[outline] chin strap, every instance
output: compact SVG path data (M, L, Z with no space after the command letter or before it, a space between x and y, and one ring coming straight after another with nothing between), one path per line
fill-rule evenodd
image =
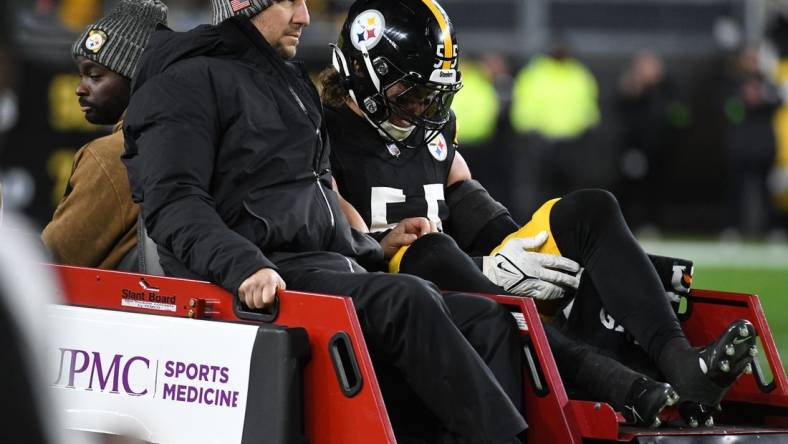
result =
M336 71L340 74L351 99L356 106L361 110L364 105L360 104L352 87L352 80L345 56L341 50L336 44L330 44L333 53L332 56L332 65ZM366 120L374 127L379 130L381 129L380 124L377 123L370 119L366 113L362 111L361 113ZM370 71L372 76L373 82L379 91L379 80L374 71ZM365 55L365 62L369 64L369 56L365 46L362 45L363 50L362 51ZM371 69L371 65L368 65L368 69Z
M360 106L351 85L352 80L346 59L344 55L337 45L333 43L329 45L332 49L332 64L334 68L342 77L343 82L351 98L356 105L360 107Z
M383 90L382 92L381 89L380 81L372 65L371 58L367 50L366 45L363 41L359 45L365 65L368 74L376 90L379 94L383 94Z

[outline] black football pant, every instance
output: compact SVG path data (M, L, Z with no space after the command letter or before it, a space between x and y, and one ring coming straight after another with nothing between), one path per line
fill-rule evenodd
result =
M666 297L664 287L650 259L637 242L624 220L615 197L605 190L580 190L568 194L553 206L550 216L550 228L561 254L580 263L585 269L581 285L574 300L571 312L563 327L564 331L600 349L614 352L617 358L644 371L640 363L650 362L657 363L664 345L673 338L684 337L678 320ZM631 343L621 331L623 329L637 341L645 354Z
M336 253L312 253L271 255L289 289L349 296L353 301L376 371L381 377L381 387L395 430L406 430L410 410L420 407L398 403L403 385L411 390L444 428L436 437L435 441L463 443L508 443L527 426L515 403L521 403L519 337L510 315L496 304L481 298L462 294L442 295L434 285L414 276L366 272L354 262Z
M660 359L661 354L672 339L678 338L684 346L688 347L678 320L665 294L665 287L651 260L636 241L622 215L615 197L607 191L595 189L573 191L555 203L550 212L549 228L562 255L579 263L585 270L568 319L560 325L562 331L595 347L600 351L655 378L654 362L664 371L667 363ZM473 291L467 273L454 273L446 278L446 284L462 284L466 287L449 286ZM498 226L494 230L497 238L502 227ZM517 224L507 218L511 223L513 232ZM491 244L486 238L484 244ZM491 251L489 245L484 251Z
M576 398L586 398L610 402L616 407L621 406L631 384L639 375L608 356L617 355L606 350L600 350L580 340L576 340L549 323L542 323L559 370L567 390ZM412 244L403 257L400 266L400 272L416 275L433 282L441 288L458 289L462 287L465 291L494 294L507 294L503 288L492 283L481 271L470 257L465 254L451 237L440 233L432 233L422 237Z

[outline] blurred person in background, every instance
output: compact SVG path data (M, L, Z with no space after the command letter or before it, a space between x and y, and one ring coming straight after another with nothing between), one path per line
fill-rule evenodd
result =
M49 340L54 333L49 325L41 319L47 304L54 303L59 292L55 279L50 270L43 266L44 256L35 240L37 236L24 220L14 214L5 214L0 229L0 345L3 349L4 363L0 368L0 377L5 383L2 406L0 410L0 425L3 442L19 442L45 444L76 442L63 435L61 412L50 395L47 359Z
M507 75L507 67L503 54L490 54L480 58L464 58L460 63L463 75L463 88L456 94L451 107L462 125L457 127L457 136L462 148L463 157L473 170L475 176L479 181L488 185L488 191L506 205L509 201L510 164L511 160L510 145L504 137L506 133L501 128L507 110L505 101L510 94L507 90L501 91L500 85L509 79L507 87L511 88L511 77Z
M767 182L768 176L774 165L776 153L776 139L772 120L781 102L776 86L760 71L757 48L747 47L737 54L730 71L724 96L723 109L726 120L724 151L728 171L728 220L732 223L722 235L737 237L741 236L758 237L771 228L775 217Z
M80 72L80 82L75 92L87 120L95 124L115 125L112 134L95 140L82 147L76 154L65 194L55 211L52 219L42 232L42 238L56 262L73 265L132 271L137 271L137 223L139 208L132 200L126 170L120 159L124 146L122 119L129 102L131 79L140 56L157 25L166 23L166 6L158 0L122 0L109 14L87 28L72 47L72 54Z
M0 414L0 436L3 442L16 442L28 444L143 444L142 440L135 438L140 433L130 430L119 435L66 429L68 416L50 384L53 372L57 370L49 355L56 348L52 338L57 338L61 330L57 322L45 322L52 304L62 303L60 286L56 275L50 267L43 265L46 261L36 230L25 218L13 212L3 212L0 193L0 346L3 350L4 362L0 369L0 377L5 384Z
M578 60L571 55L567 42L562 38L557 38L552 44L548 54L536 56L517 74L514 81L510 119L514 131L522 136L523 145L518 153L517 167L521 170L514 182L514 192L518 197L518 206L512 209L515 216L523 218L532 213L538 204L552 198L564 195L573 190L586 186L589 152L589 131L598 125L600 118L597 83L592 73Z
M667 76L662 58L651 50L643 50L634 55L629 65L622 74L618 84L617 105L622 126L620 161L619 168L621 177L615 194L619 198L624 216L634 230L655 228L661 209L661 197L664 193L668 154L676 139L675 129L684 123L687 107L677 100L672 82Z

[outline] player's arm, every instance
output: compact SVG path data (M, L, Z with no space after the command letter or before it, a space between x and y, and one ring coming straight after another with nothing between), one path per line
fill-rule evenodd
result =
M493 199L480 183L472 178L470 169L460 153L456 152L447 178L445 194L446 202L449 208L450 217L444 225L446 232L455 239L461 249L474 256L479 256L487 254L501 242L506 236L519 229L519 225L514 221L506 208L501 204Z
M446 186L450 187L457 182L467 180L472 180L471 172L466 162L460 152L456 151L448 176Z
M473 180L468 165L457 151L448 176L446 196L450 211L450 223L447 230L463 250L471 252L475 256L474 260L491 281L511 292L540 299L554 299L563 297L567 288L577 288L579 284L578 272L580 267L577 263L565 258L535 252L545 241L548 233L542 233L532 238L520 238L508 244L493 256L489 253L508 235L518 230L519 226L511 217L506 208L491 197L478 181Z
M406 218L399 222L395 228L377 233L370 233L367 226L359 212L348 201L343 198L339 192L336 180L332 177L332 188L337 194L341 209L343 213L350 223L352 228L360 232L369 234L380 243L383 250L385 259L389 259L396 254L398 250L411 244L419 237L430 232L436 231L435 225L427 219L422 217Z

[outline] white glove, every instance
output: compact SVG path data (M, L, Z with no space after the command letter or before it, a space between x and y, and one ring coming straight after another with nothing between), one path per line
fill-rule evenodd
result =
M499 251L495 256L483 256L483 273L494 283L502 287L508 292L515 294L543 300L549 300L561 298L565 295L565 288L577 289L579 285L581 268L578 263L564 257L534 252L529 250L539 248L549 237L545 230L533 237L510 239Z

